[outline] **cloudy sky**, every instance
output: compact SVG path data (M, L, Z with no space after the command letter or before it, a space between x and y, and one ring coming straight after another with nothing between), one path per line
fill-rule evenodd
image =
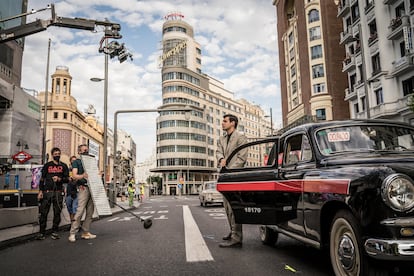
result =
M121 63L116 59L110 60L109 66L108 121L109 127L113 129L113 115L115 111L127 109L154 109L162 105L160 69L158 65L158 58L161 54L162 25L164 21L164 16L171 12L181 12L184 16L184 20L193 26L196 40L200 43L202 50L202 70L207 74L223 82L226 89L234 92L236 98L244 98L259 105L268 113L273 110L273 120L276 127L281 125L281 111L276 24L276 11L271 0L172 0L168 1L138 0L68 0L54 2L57 16L78 17L102 21L106 19L121 24L122 41L133 55L133 60ZM94 32L55 27L49 27L46 31L27 36L23 60L22 87L39 91L45 91L48 39L51 38L50 64L49 71L52 75L58 65L67 66L72 77L72 94L77 100L79 109L84 112L89 104L93 104L101 122L103 122L103 83L90 82L91 77L104 78L104 57L98 50L103 28L99 27ZM137 145L137 160L142 161L149 157L155 148L155 119L158 114L146 113L122 114L118 116L118 127L131 134ZM40 0L29 0L28 10L45 8L52 1ZM50 9L29 15L28 22L39 18L48 20L51 16Z

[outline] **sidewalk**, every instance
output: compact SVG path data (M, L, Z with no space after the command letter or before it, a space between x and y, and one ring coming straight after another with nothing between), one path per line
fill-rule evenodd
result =
M34 223L22 225L0 229L0 250L10 246L30 240L34 240L39 231L39 227L38 222ZM61 222L59 226L60 231L68 231L70 228L70 224L71 224L68 212L65 205L61 213ZM127 200L122 201L119 197L117 199L116 205L117 204L128 210L133 208L137 208L141 205L138 201L134 200L134 207L130 207ZM47 228L46 232L48 236L51 232L53 216L53 207L51 206L48 217ZM111 210L113 215L122 212L126 212L119 207L115 205ZM94 213L94 221L100 218ZM63 233L62 238L67 237ZM101 218L108 217L106 216Z

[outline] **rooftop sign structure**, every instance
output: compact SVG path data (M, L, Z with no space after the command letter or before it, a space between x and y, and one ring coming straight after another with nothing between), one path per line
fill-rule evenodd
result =
M170 13L165 16L164 17L165 20L182 20L184 17L184 15L179 12L172 12Z

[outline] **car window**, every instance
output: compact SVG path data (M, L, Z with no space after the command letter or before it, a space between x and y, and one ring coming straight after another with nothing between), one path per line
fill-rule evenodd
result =
M276 146L274 142L267 142L249 146L247 149L248 153L247 158L245 165L245 167L255 167L272 166L275 164L275 160L276 160L274 152L276 148Z
M312 159L312 151L311 146L308 139L306 135L300 134L288 138L286 143L284 155L279 153L279 159L283 161L284 165L290 165L298 163L300 161L308 161Z
M410 128L406 128L392 125L360 125L362 126L354 125L353 126L339 127L333 127L320 130L316 132L316 141L319 149L323 155L329 155L337 153L346 152L375 151L395 151L414 150L414 130Z

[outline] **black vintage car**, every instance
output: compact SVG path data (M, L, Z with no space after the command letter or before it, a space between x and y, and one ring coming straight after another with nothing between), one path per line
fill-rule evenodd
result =
M277 241L278 233L282 233L320 249L328 249L335 275L387 275L383 268L377 265L380 261L400 265L414 264L414 127L401 123L382 120L350 120L306 124L293 128L278 136L251 142L235 150L232 154L243 148L248 148L249 158L245 168L231 169L223 168L218 179L217 189L227 198L231 205L235 215L236 222L244 224L260 224L261 238L264 243L273 244ZM258 156L258 160L251 161L254 156Z

